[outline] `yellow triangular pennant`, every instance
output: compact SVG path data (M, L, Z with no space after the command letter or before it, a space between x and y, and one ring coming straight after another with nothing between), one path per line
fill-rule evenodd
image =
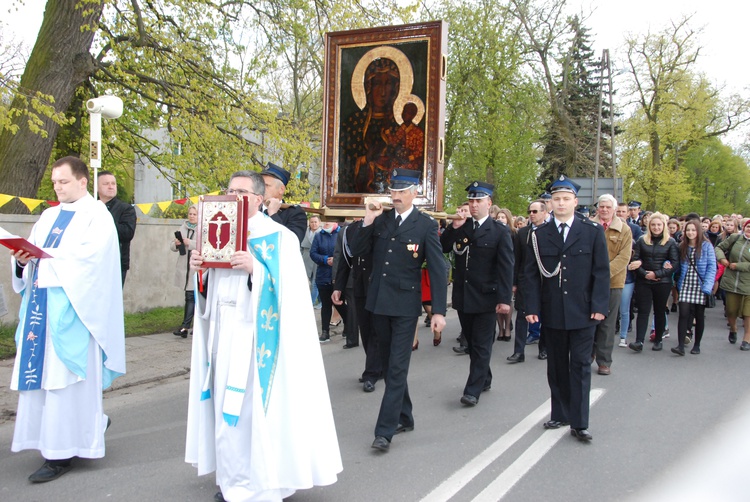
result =
M148 215L153 207L153 203L142 203L140 204L135 204L135 206L139 208L143 213L143 214Z
M14 198L16 197L14 196L4 194L0 194L0 208Z
M160 202L157 203L158 207L160 208L162 212L165 212L169 207L172 203L171 199L170 201L166 201Z
M201 196L196 196L194 197L190 197L189 199L193 205L198 203L199 201L199 197Z
M211 192L206 195L219 195L221 194L221 190L216 190L218 191Z
M41 204L41 203L45 201L40 199L35 199L20 197L18 197L19 199L29 210L31 212Z

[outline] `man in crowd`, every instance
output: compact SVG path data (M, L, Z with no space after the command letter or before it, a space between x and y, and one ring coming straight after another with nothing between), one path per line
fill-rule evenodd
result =
M264 180L266 193L266 199L264 202L264 212L275 221L286 227L294 233L298 237L300 244L303 241L307 227L307 218L303 209L296 205L293 205L286 208L281 208L286 187L290 179L290 172L283 168L272 163L268 163L267 167L261 172Z
M368 203L361 229L350 235L352 255L357 256L372 254L373 268L365 307L374 314L374 327L377 333L385 384L385 389L371 447L381 451L388 451L393 435L414 429L414 420L407 382L408 369L412 351L412 342L421 310L421 266L426 259L431 287L433 311L431 325L432 331L442 332L445 325L447 286L447 269L438 236L438 224L434 219L418 210L413 204L420 182L420 171L393 169L391 177L390 194L394 210L384 213L380 202Z
M462 355L466 355L469 353L468 346L463 330L463 325L462 312L457 311L459 321L460 331L457 341L459 342L459 346L452 349L455 353ZM471 217L468 200L461 204L457 209L456 215L465 221L467 219ZM451 276L455 281L455 254L452 254L454 264Z
M45 459L44 465L29 477L30 482L39 483L56 479L72 468L72 458L102 458L105 453L104 434L110 419L103 413L102 392L117 377L125 373L125 356L122 287L117 288L117 279L121 277L117 232L111 216L87 191L89 171L85 163L75 157L65 157L52 164L51 180L60 205L45 210L32 229L29 241L47 251L53 258L34 259L27 253L18 250L13 256L14 273L12 279L14 291L23 294L16 337L17 351L10 388L20 391L12 448L13 452L37 448Z
M216 481L220 488L214 500L280 500L303 488L334 483L342 466L312 305L309 300L303 261L299 252L299 240L291 231L259 212L265 193L264 180L257 172L241 171L233 174L226 193L247 196L249 203L248 222L248 251L236 251L231 258L231 268L202 269L203 259L196 249L191 254L190 267L204 275L205 290L197 295L192 353L185 461L196 466L200 475L216 471Z
M358 220L344 229L342 239L342 258L337 262L336 267L332 300L335 305L343 304L342 296L351 282L354 309L356 313L356 319L363 347L366 354L365 367L359 382L363 384L363 390L368 393L375 391L375 384L382 376L382 366L379 352L377 335L373 325L373 313L366 309L367 293L372 267L372 255L352 256L349 235L354 233L362 226L362 220Z
M513 246L508 228L489 217L489 210L492 204L493 185L478 180L467 187L471 219L454 219L440 237L444 253L455 252L456 262L452 300L453 307L462 314L462 327L470 357L470 369L468 378L460 402L468 406L476 406L482 391L490 390L492 378L490 364L496 319L496 314L509 314L512 300L513 265L514 261Z
M522 286L524 274L524 266L529 248L531 233L548 220L548 216L546 203L540 199L529 204L528 209L529 224L519 230L517 241L519 245L514 250L515 256L514 271L515 307L518 313L516 317L514 353L506 358L509 363L520 363L525 361L525 348L528 338L532 337L538 344L538 359L545 360L547 356L544 340L541 336L541 321L530 324L526 321L525 299L526 292Z
M578 203L577 194L580 187L562 174L550 187L554 214L548 223L539 227L532 235L525 265L525 274L522 285L526 293L526 318L529 323L538 321L540 314L544 321L543 330L549 356L547 373L551 394L551 419L543 424L548 430L570 425L572 435L582 441L589 441L593 438L588 430L591 371L591 356L596 326L605 317L609 302L609 263L604 233L599 225L587 219L576 218L574 212Z
M640 225L641 223L640 208L641 210L641 202L637 201L630 201L628 204L628 210L629 216L626 222L641 226Z
M616 327L621 300L627 272L627 267L630 261L632 249L632 233L624 221L615 216L616 200L611 194L604 194L598 198L598 215L591 220L602 225L608 250L610 277L609 302L606 318L600 322L596 328L594 344L594 356L598 365L598 374L607 375L611 374L612 354L616 336Z
M308 221L308 226L301 244L301 249L307 277L311 287L311 298L313 305L320 304L317 287L315 281L315 274L317 266L310 256L310 252L315 234L320 231L321 226L320 217L316 214L312 214Z
M118 199L117 197L117 182L115 177L110 171L100 171L98 175L98 197L106 206L112 216L116 226L119 244L121 267L121 279L123 287L129 269L130 257L130 243L134 236L136 228L136 214L133 206Z
M622 219L628 226L630 228L633 240L635 242L643 235L643 231L638 224L631 223L628 216L629 210L627 203L623 202L619 202L617 208L616 212L616 216Z

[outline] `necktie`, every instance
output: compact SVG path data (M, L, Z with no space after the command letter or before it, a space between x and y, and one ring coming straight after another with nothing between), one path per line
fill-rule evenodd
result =
M474 220L473 227L474 230L476 231L479 227L480 225L478 221L476 220Z
M397 215L396 220L395 219L397 227L400 226L400 225L402 221L401 215Z
M559 232L564 242L565 240L565 230L567 226L567 224L565 223L561 223L559 226Z
M607 230L610 224L608 223L604 223L602 224L605 231Z

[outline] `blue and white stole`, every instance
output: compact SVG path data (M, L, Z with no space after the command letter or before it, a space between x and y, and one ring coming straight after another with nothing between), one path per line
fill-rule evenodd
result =
M271 394L271 390L278 357L280 317L279 306L280 250L280 231L257 238L249 239L248 248L262 268L254 273L263 273L262 288L257 292L259 299L255 317L256 343L256 361L258 378L262 392L262 400L265 412L267 412Z
M21 339L18 390L41 390L41 379L45 357L47 322L47 289L37 287L38 275L38 267L34 261L30 286L27 290L28 297ZM63 235L75 212L61 210L43 245L44 248L57 248Z

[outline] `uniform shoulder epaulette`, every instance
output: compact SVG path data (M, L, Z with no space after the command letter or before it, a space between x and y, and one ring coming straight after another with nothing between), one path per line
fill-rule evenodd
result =
M580 220L583 223L585 223L595 227L599 226L599 223L593 221L587 218L584 218Z

